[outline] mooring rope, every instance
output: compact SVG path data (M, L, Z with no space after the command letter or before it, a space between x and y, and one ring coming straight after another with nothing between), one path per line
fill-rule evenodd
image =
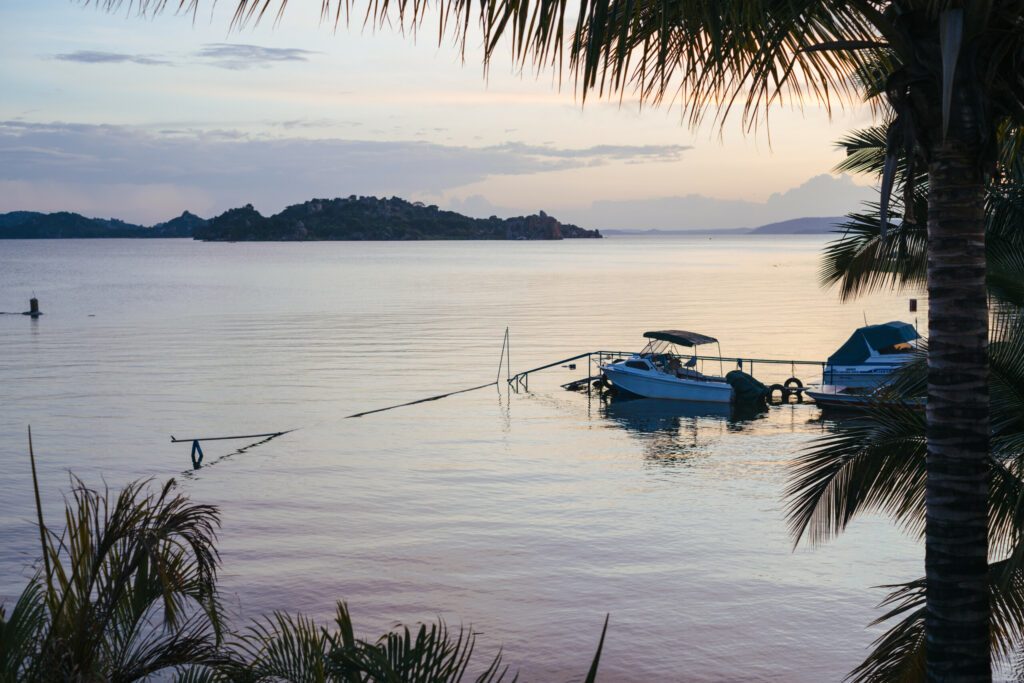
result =
M450 392L443 394L408 402L377 409L361 412L347 416L346 419L360 417L393 409L441 399L446 397L469 392L497 385L497 380L492 382L474 387Z

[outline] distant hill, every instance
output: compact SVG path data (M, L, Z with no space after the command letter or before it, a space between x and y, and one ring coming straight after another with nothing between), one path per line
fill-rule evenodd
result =
M209 221L187 211L185 211L178 217L165 222L156 224L149 229L155 233L151 236L168 237L190 237L194 235L194 231L206 225Z
M601 238L600 232L562 223L542 211L535 215L503 219L495 217L479 219L398 198L353 197L346 198L316 199L288 207L276 215L264 217L250 205L230 210L208 221L187 211L178 217L148 228L113 219L88 218L76 213L62 212L49 214L19 211L0 215L0 239L119 238L157 238L184 237L212 241L406 240L558 240L568 238Z
M803 217L767 224L753 228L701 229L691 229L669 230L656 229L644 230L606 229L604 234L611 235L722 235L751 234L827 234L837 230L836 224L845 222L846 217Z
M191 237L196 221L206 222L186 211L181 217L149 228L115 219L88 218L80 214L69 212L45 213L21 211L0 214L0 239L51 239L74 238L158 238Z
M764 225L751 229L748 233L755 234L827 234L837 230L837 225L846 221L846 217L804 217Z
M193 233L196 239L215 241L291 241L336 240L556 240L566 238L601 238L600 232L562 223L542 212L526 217L477 219L417 202L413 203L397 198L358 197L353 195L347 198L315 199L289 207L274 216L264 217L250 205L229 211L212 219Z

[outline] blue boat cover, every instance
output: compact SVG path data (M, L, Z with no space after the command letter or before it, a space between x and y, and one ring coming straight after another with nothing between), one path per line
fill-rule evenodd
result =
M872 350L878 351L902 343L908 343L920 337L913 325L899 321L891 321L886 323L868 326L857 329L851 336L827 361L832 364L853 365L862 363L870 357Z

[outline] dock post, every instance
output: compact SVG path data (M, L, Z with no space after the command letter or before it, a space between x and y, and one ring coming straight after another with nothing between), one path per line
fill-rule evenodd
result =
M191 458L194 469L198 469L201 467L201 463L203 459L203 453L198 440L194 440L192 444Z

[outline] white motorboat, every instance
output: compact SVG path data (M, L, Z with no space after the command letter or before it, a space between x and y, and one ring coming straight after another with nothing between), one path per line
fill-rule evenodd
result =
M856 330L851 336L828 360L823 373L822 385L841 388L874 388L890 379L893 373L913 357L914 343L920 336L912 324L897 321L882 324L865 326Z
M627 359L605 364L600 367L606 379L616 388L644 398L665 399L714 403L731 403L735 392L723 376L708 376L697 370L698 360L695 350L699 345L719 343L716 339L701 334L680 330L646 331L643 336L650 340L643 350ZM677 346L694 349L694 354L687 360L677 352Z

